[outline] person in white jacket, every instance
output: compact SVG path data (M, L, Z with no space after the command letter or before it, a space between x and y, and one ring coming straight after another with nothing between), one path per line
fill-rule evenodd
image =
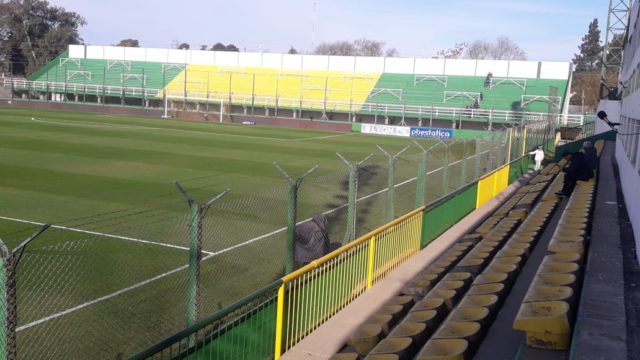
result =
M538 148L528 154L533 155L534 155L535 166L533 170L538 171L541 169L542 160L543 161L545 157L545 154L540 145Z

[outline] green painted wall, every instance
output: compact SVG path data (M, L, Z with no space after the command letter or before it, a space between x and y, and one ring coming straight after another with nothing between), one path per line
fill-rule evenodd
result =
M424 247L465 216L475 209L478 188L477 183L446 201L427 211L425 215L422 242L421 246Z

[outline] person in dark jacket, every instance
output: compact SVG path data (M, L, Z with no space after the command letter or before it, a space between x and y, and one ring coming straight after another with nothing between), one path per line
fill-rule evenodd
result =
M299 266L303 266L327 254L330 249L330 243L327 231L327 218L322 214L317 214L313 216L312 220L298 225L295 228L294 255L294 260Z
M588 165L592 170L596 170L598 161L596 149L595 149L590 141L586 141L583 143L583 147L582 151L583 151L585 155L585 159Z
M571 194L578 180L584 181L588 180L594 176L593 171L588 165L584 154L580 152L571 153L570 151L564 151L562 156L569 164L562 171L565 173L562 191L555 193L561 197L566 197Z

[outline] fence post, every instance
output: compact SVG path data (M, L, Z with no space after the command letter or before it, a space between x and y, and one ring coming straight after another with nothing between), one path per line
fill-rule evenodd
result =
M336 154L346 165L349 171L348 200L348 210L345 234L343 242L343 246L354 240L356 235L356 218L357 196L357 192L360 166L374 155L372 153L359 162L352 164L338 152Z
M475 162L474 179L478 179L480 175L481 160L481 156L483 152L482 149L482 139L478 138L477 140L476 138L476 152L475 157L476 155Z
M275 341L275 349L274 359L277 360L279 359L282 353L283 330L284 316L284 305L285 289L286 283L283 283L278 290L277 301L276 318Z
M286 249L287 259L286 257L285 273L288 274L294 270L294 249L295 231L297 212L297 193L304 178L318 168L317 164L297 179L294 179L288 174L274 161L273 164L281 173L290 184L288 195L287 233Z
M202 205L193 200L179 182L174 183L186 200L190 209L189 230L189 253L188 276L187 303L186 316L187 326L193 325L197 319L200 303L200 269L202 257L203 240L202 239L202 224L207 211L213 204L216 201L228 193L230 189L225 190Z
M440 143L438 143L425 150L415 139L413 142L422 152L420 162L418 168L418 174L417 178L415 207L416 209L422 206L426 203L426 181L428 161L428 155L431 150L436 147L440 145Z
M17 359L17 343L16 339L18 319L18 304L16 283L17 277L17 268L26 246L49 228L50 224L46 224L17 246L10 252L0 239L0 256L2 259L2 278L0 280L3 284L2 293L5 297L3 306L4 310L0 319L4 321L4 326L2 330L4 333L0 343L0 353L5 356L0 358L8 360L13 360Z
M373 284L374 267L375 257L375 243L376 237L372 236L369 241L368 267L367 268L367 289L371 288Z
M457 142L457 140L453 140L453 141L447 144L447 143L441 140L438 141L445 146L445 155L443 167L442 178L442 183L441 185L442 189L442 193L441 195L445 196L448 192L448 169L450 161L450 146L451 146Z
M396 159L404 152L410 147L407 146L397 153L393 155L383 149L381 146L377 145L378 149L385 154L388 158L388 179L386 212L388 221L392 221L395 217L394 210L394 186L395 188L394 179L394 164Z
M461 167L462 166L460 178L460 184L459 188L463 188L466 183L467 179L467 160L466 162L467 157L466 152L467 154L467 140L463 138L463 144L462 163Z

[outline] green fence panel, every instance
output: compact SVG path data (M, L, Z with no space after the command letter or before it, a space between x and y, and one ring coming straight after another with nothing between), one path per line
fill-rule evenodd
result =
M424 237L421 245L423 248L458 221L475 209L478 187L476 182L474 184L445 201L426 211L423 231Z
M555 151L555 161L559 161L563 152L568 151L574 152L580 150L582 146L585 141L589 141L593 143L598 140L602 139L606 141L616 141L616 132L612 130L607 132L588 137L565 144L557 147Z
M272 358L274 354L277 303L276 298L274 298L267 303L261 305L261 309L251 315L240 320L230 328L222 331L213 339L205 342L199 346L186 358L195 360L196 359L267 359Z

